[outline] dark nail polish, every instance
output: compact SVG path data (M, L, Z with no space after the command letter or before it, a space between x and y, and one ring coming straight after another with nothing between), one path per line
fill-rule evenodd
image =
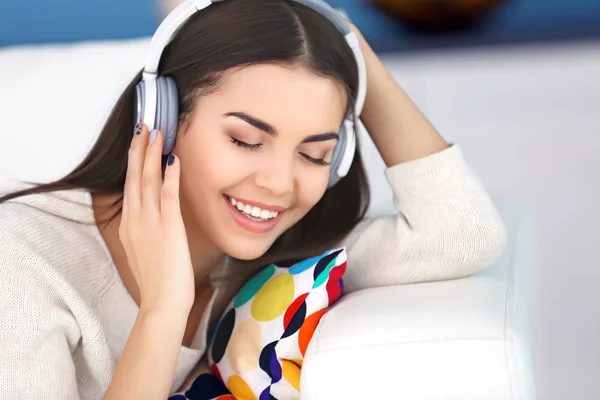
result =
M173 164L175 161L175 156L172 154L168 156L167 165L169 166L173 165Z
M142 125L141 123L137 123L135 127L134 134L137 135L141 134L142 129Z

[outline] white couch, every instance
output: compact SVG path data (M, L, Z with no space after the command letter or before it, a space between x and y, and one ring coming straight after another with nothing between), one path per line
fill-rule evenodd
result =
M498 204L509 231L509 242L505 253L494 266L475 276L459 280L364 290L346 296L324 317L309 347L302 373L302 398L309 400L352 399L451 400L531 400L535 398L531 350L532 268L533 226L529 213L513 203L498 199ZM91 146L112 105L124 87L141 67L148 44L148 39L126 41L0 49L0 138L4 154L0 166L0 191L16 187L18 180L46 181L65 174L78 163ZM370 140L363 140L363 150L369 159L368 172L373 184L373 201L371 216L392 211L391 193L381 174L383 164Z

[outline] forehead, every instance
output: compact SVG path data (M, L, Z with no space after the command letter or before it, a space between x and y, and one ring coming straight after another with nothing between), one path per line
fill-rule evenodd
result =
M224 112L239 111L251 114L283 130L295 126L301 126L303 130L310 129L318 131L325 130L337 130L346 110L346 94L341 84L332 78L320 76L306 68L265 64L260 64L229 71L223 78L218 91L208 96L205 100L211 100L212 106Z

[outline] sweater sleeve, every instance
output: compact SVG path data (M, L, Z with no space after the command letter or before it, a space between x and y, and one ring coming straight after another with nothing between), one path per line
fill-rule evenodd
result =
M348 250L348 267L344 281L347 292L370 287L450 279L463 277L477 272L493 263L501 254L506 240L504 225L492 201L479 180L466 163L461 150L456 144L444 150L423 158L392 166L386 170L386 176L394 194L394 204L399 214L365 219L349 234L343 244Z
M57 400L70 399L79 399L75 368L71 350L78 339L78 329L74 318L56 295L47 281L43 272L20 264L19 259L25 261L30 258L31 265L41 265L33 256L21 256L15 258L13 253L23 247L5 245L0 252L0 272L0 303L2 311L0 313L0 398L21 398Z

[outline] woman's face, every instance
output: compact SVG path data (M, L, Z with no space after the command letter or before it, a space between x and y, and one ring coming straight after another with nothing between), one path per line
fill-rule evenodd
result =
M322 197L327 187L332 153L346 108L346 96L341 86L331 79L319 76L304 68L261 64L231 71L224 76L218 91L200 98L185 132L178 137L174 152L181 160L181 199L186 225L218 249L235 258L248 260L261 257L281 234L301 219Z

